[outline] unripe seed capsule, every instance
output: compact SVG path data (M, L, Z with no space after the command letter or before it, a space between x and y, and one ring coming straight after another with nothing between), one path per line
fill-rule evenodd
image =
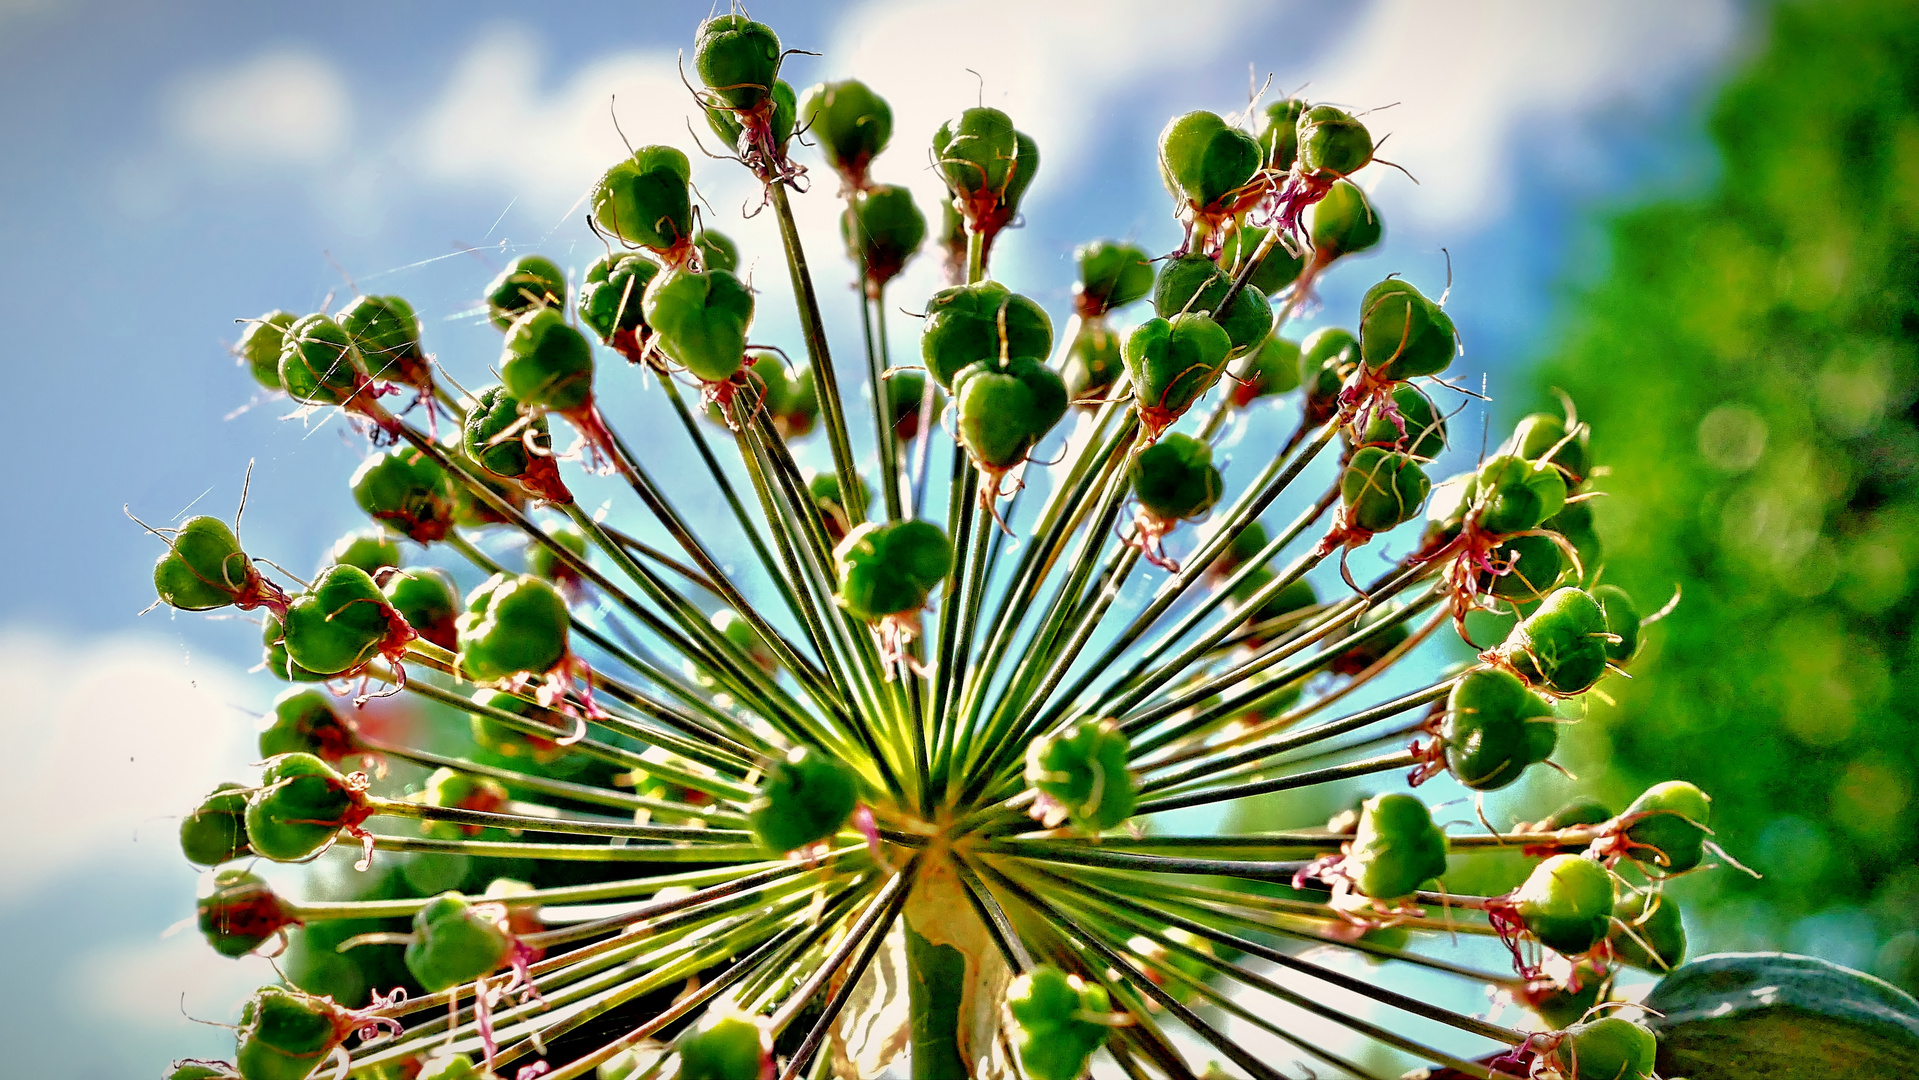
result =
M1622 963L1654 972L1668 972L1680 965L1685 959L1687 941L1679 904L1676 900L1657 892L1622 888L1615 896L1614 921L1607 938L1614 956Z
M1365 126L1349 114L1332 106L1318 105L1301 111L1296 122L1297 157L1296 168L1310 178L1324 182L1348 176L1372 161L1373 143Z
M258 737L258 747L263 759L290 753L309 753L333 764L359 751L357 738L333 707L331 695L318 688L288 688L277 696L269 713L263 718Z
M1604 612L1606 630L1621 640L1606 646L1607 655L1613 663L1623 665L1630 661L1639 647L1640 617L1631 597L1621 588L1608 584L1595 587L1590 593Z
M1345 863L1358 893L1381 902L1393 902L1410 896L1426 882L1444 875L1446 869L1447 837L1433 822L1427 809L1418 799L1406 794L1390 793L1370 798L1363 804L1357 830Z
M643 312L643 300L648 284L661 272L659 264L645 255L634 252L614 252L595 261L588 269L579 296L579 318L606 343L619 349L633 360L650 331L646 325Z
M631 157L607 169L592 194L592 213L598 226L629 244L669 254L669 264L676 263L692 240L692 217L689 162L683 152L669 146L649 145L639 148Z
M986 360L1013 359L1045 360L1051 352L1053 337L1050 319L1039 305L995 282L984 281L939 291L928 301L921 339L921 354L929 371L942 388L950 390L959 371L973 364Z
M770 768L758 799L748 810L748 826L765 849L780 854L803 848L830 838L843 828L856 807L858 795L858 776L848 765L810 748L796 746Z
M1591 596L1574 588L1561 588L1550 594L1532 614L1516 626L1500 651L1513 663L1519 674L1535 687L1543 685L1560 695L1583 694L1605 673L1608 640L1603 613Z
M497 370L509 393L526 404L563 412L579 409L591 402L594 367L591 348L584 336L567 322L561 308L542 307L527 312L509 326Z
M1419 462L1431 462L1445 449L1447 432L1445 419L1423 391L1409 383L1393 387L1390 397L1399 420L1376 410L1362 433L1360 444L1404 452Z
M1613 908L1614 882L1611 874L1597 862L1574 855L1555 855L1540 863L1512 897L1514 908L1530 932L1549 948L1568 956L1585 953L1607 937Z
M413 916L413 941L406 946L404 957L407 968L426 990L436 992L474 981L494 972L505 962L512 947L511 939L494 918L477 911L469 900L457 892L444 892L427 903Z
M730 272L722 270L698 272L687 269L670 269L656 277L647 289L644 304L645 319L654 331L654 339L661 351L705 382L719 382L731 378L745 363L745 347L754 312L753 294Z
M1248 612L1245 616L1249 622L1263 623L1318 604L1316 591L1311 582L1302 577L1295 580L1280 590L1259 607ZM1254 595L1278 577L1273 571L1262 567L1253 572L1233 590L1232 597L1243 604L1249 602Z
M452 479L436 461L411 446L399 446L373 453L356 469L349 482L356 504L378 523L424 545L444 538L454 525L458 507Z
M579 576L544 543L529 542L525 554L526 573L558 585L565 585L577 581ZM589 542L584 533L570 523L564 522L547 526L544 531L563 548L582 561L589 559Z
M180 834L182 849L189 862L202 866L211 867L251 854L244 819L247 801L247 792L238 783L222 783L182 820Z
M769 99L770 111L764 122L769 130L772 146L778 154L784 154L798 123L798 104L795 90L784 80L775 79ZM741 114L732 109L721 106L706 108L706 115L709 126L731 149L753 154L752 138L747 137L747 125L741 121ZM736 256L733 264L722 267L731 270L736 265Z
M1212 463L1211 447L1200 439L1174 432L1138 452L1129 467L1128 476L1134 494L1146 512L1164 521L1188 520L1203 515L1215 505L1223 492L1223 481L1218 469Z
M210 516L197 516L186 521L169 540L168 550L157 559L152 576L159 599L180 610L203 611L228 606L249 595L258 576L231 529L224 522Z
M910 190L899 186L882 184L871 186L852 195L841 219L841 233L848 253L864 270L869 296L877 296L880 289L897 276L923 243L927 227L925 218L914 202Z
M357 825L367 813L361 796L336 769L310 754L290 753L268 761L260 785L249 797L245 818L249 841L255 852L274 861L295 862L307 859L331 844L341 829Z
M695 244L700 253L702 270L724 270L730 273L738 271L739 255L737 246L729 237L715 229L705 228L696 235Z
M1396 381L1440 374L1449 366L1458 350L1457 333L1449 316L1436 304L1403 279L1390 278L1372 287L1361 300L1360 339L1365 363L1381 378Z
M1629 848L1630 857L1649 866L1655 866L1667 873L1680 873L1697 867L1703 859L1710 815L1710 799L1695 785L1682 781L1669 781L1650 787L1629 805L1619 820L1631 822L1625 830L1625 838L1636 847Z
M1269 297L1275 296L1298 279L1306 267L1306 255L1292 253L1283 245L1275 243L1248 280L1249 285ZM1269 229L1241 222L1227 234L1221 245L1218 265L1235 279L1248 259L1253 258L1268 235Z
M683 1034L675 1044L680 1056L680 1067L675 1080L754 1080L770 1069L770 1037L754 1018L733 1010L715 1007L706 1010L697 1024Z
M312 405L342 405L358 396L367 379L362 359L346 331L328 315L316 313L299 318L285 331L279 363L279 374L282 387L293 400Z
M426 779L421 791L411 797L427 806L496 813L508 802L509 792L499 781L448 768L439 768ZM422 822L422 833L445 839L479 836L484 830L484 826L430 820Z
M1258 141L1211 112L1197 110L1172 119L1159 135L1159 162L1162 179L1169 193L1190 213L1207 214L1229 211L1260 167L1264 156Z
M1558 471L1549 465L1530 462L1516 456L1500 455L1488 459L1479 469L1473 500L1480 528L1493 534L1506 535L1535 529L1563 508L1566 495L1565 483Z
M1540 599L1552 591L1567 568L1565 557L1558 543L1551 537L1536 535L1523 535L1509 538L1491 550L1490 560L1506 573L1486 576L1484 586L1493 596L1522 603Z
M1061 376L1039 360L1024 358L1004 361L990 360L970 365L955 375L953 387L957 409L957 438L976 466L989 473L1002 472L1019 464L1065 414L1068 394Z
M1273 328L1273 315L1265 294L1250 287L1241 291L1228 310L1221 312L1219 307L1232 283L1231 277L1208 257L1194 254L1165 262L1156 282L1153 297L1154 308L1161 318L1172 319L1182 313L1202 313L1217 321L1231 339L1230 358L1241 356L1263 343Z
M1550 1056L1551 1063L1569 1080L1653 1080L1657 1045L1655 1037L1645 1027L1617 1016L1606 1016L1566 1028Z
M434 568L414 568L396 571L388 576L381 588L389 603L420 637L445 650L454 651L457 647L457 619L461 611L460 600L452 581L445 571Z
M291 660L305 669L330 676L356 671L409 629L368 574L354 565L336 564L325 569L306 592L290 601L284 618L286 647Z
M803 94L798 106L799 115L819 145L828 164L842 175L851 189L862 189L872 159L886 147L892 132L893 119L888 103L858 79L818 83Z
M888 413L892 421L891 427L896 437L908 443L921 433L921 409L928 384L924 376L917 372L891 369L890 374L883 381ZM944 397L936 385L932 390L931 414L937 416L943 407Z
M327 680L327 675L310 671L292 662L285 647L285 631L278 617L268 614L263 624L263 666L276 677L290 682L319 682Z
M1141 424L1155 435L1177 420L1218 381L1228 362L1232 344L1225 330L1208 316L1191 313L1146 320L1127 337L1121 355L1132 384Z
M197 904L197 926L214 950L224 956L237 958L251 953L285 927L297 924L298 920L289 914L266 881L253 873L236 867L211 873L203 879Z
M458 618L458 669L468 678L481 683L499 682L523 673L542 674L555 668L568 656L569 617L565 601L550 583L529 575L495 574L467 595L465 613Z
M1371 533L1386 531L1416 516L1430 490L1430 481L1417 462L1409 455L1365 445L1354 453L1340 480L1340 493L1352 525Z
M1582 429L1574 438L1568 439L1565 421L1560 417L1545 413L1535 413L1522 418L1506 445L1506 451L1529 461L1545 461L1562 470L1569 489L1577 489L1590 474L1588 451L1588 433Z
M1112 240L1097 240L1077 248L1075 252L1078 274L1074 289L1076 309L1084 316L1100 315L1142 299L1151 292L1155 278L1150 256L1138 245Z
M1410 634L1406 627L1403 607L1395 601L1369 608L1349 635L1343 634L1338 636L1357 636L1362 632L1382 623L1391 623L1386 628L1370 635L1367 639L1344 650L1328 665L1328 670L1337 675L1358 675L1385 658L1406 641Z
M978 207L989 211L997 206L1020 164L1018 136L1008 115L997 108L976 107L964 111L960 116L941 125L933 139L936 166L947 186L967 208ZM976 220L975 214L968 212L968 219Z
M516 480L542 498L563 503L572 501L553 464L548 420L538 411L529 412L501 385L481 390L468 414L462 431L462 447L468 457L488 473L505 479Z
M332 1000L278 987L265 987L255 992L242 1008L237 1034L236 1065L244 1080L305 1080L345 1040L354 1023Z
M247 322L235 350L246 364L255 381L266 390L282 390L279 372L279 360L284 342L284 335L297 318L293 313L283 310L275 310Z
M768 99L780 66L781 48L777 35L767 26L735 13L706 19L697 30L693 65L708 91L729 108L749 111Z
M567 294L565 275L553 261L543 256L530 254L517 257L487 286L484 296L492 323L502 330L508 329L514 320L527 311L540 307L564 308Z
M1314 206L1309 235L1319 263L1323 265L1345 256L1362 253L1376 246L1383 238L1383 225L1373 204L1356 185L1344 180L1334 182L1328 191Z
M1360 363L1360 341L1350 332L1336 327L1327 327L1313 332L1302 341L1300 359L1300 384L1305 392L1306 419L1313 424L1323 423L1338 412L1338 399L1343 385Z
M411 305L401 297L361 295L339 312L338 321L357 347L371 378L413 386L424 386L432 380L429 361L422 348L420 322Z
M839 586L835 599L855 617L871 623L887 616L913 612L924 606L927 595L951 572L953 555L950 542L939 528L922 521L906 521L883 525L868 523L852 530L834 550Z
M1262 112L1263 122L1259 139L1265 158L1266 167L1283 172L1291 170L1296 159L1298 143L1298 119L1306 109L1306 103L1298 99L1285 99L1268 104Z
M1444 745L1447 768L1462 785L1480 791L1496 790L1513 783L1535 759L1531 753L1530 732L1534 726L1544 727L1552 737L1552 706L1528 689L1515 675L1501 669L1476 669L1461 677L1451 690L1439 737Z
M1298 387L1300 345L1273 333L1259 349L1250 367L1240 381L1232 386L1232 399L1237 406L1244 407L1260 398L1288 392Z
M1091 985L1048 964L1040 964L1013 980L1005 994L1006 1006L1018 1026L1018 1049L1022 1071L1033 1080L1077 1080L1084 1075L1088 1058L1105 1043L1109 1028L1086 1018L1107 1015L1111 1003L1103 987Z
M402 561L402 552L396 537L382 528L349 532L335 541L319 568L322 572L330 566L342 565L355 567L370 575L376 574L385 569L398 567Z
M1113 387L1124 370L1121 336L1111 329L1104 318L1084 320L1063 361L1061 371L1071 402L1083 408L1097 408L1106 392Z
M1080 828L1095 834L1115 827L1132 815L1136 802L1136 783L1128 768L1128 739L1110 722L1083 720L1056 734L1034 740L1028 745L1025 778L1039 796L1033 812L1048 828L1069 819Z

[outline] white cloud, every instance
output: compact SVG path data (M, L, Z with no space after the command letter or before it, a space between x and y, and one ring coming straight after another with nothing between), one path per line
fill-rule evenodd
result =
M1382 0L1354 25L1344 43L1311 67L1310 97L1360 109L1394 105L1366 119L1376 135L1392 133L1383 154L1409 168L1421 182L1395 189L1394 206L1409 224L1453 231L1483 225L1507 212L1512 177L1550 156L1579 156L1581 121L1611 106L1649 107L1724 56L1740 28L1739 10L1733 0L1619 0L1603 4L1538 3L1534 0L1481 0L1468 4L1435 4L1421 0ZM1389 173L1375 169L1374 184Z
M180 815L231 772L232 763L251 759L252 722L236 705L253 697L237 672L144 639L125 637L71 643L17 631L0 635L0 682L9 687L6 722L0 725L0 757L8 762L9 781L0 787L0 818L20 825L7 831L4 844L9 872L0 877L0 902L18 899L76 866L149 853L179 862L175 832Z
M175 83L170 96L168 118L176 134L191 145L223 160L267 164L299 164L330 160L347 147L352 133L352 102L345 78L332 62L302 50L283 49L264 52L232 68L192 72Z

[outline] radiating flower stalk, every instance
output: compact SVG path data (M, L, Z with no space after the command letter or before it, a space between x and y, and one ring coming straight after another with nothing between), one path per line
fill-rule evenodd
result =
M1378 213L1349 176L1372 162L1373 135L1341 109L1288 99L1235 120L1195 111L1166 126L1158 158L1187 239L1159 265L1136 245L1098 240L1081 248L1072 314L1058 342L1045 308L991 277L991 253L1039 173L1038 147L998 109L966 108L930 140L964 247L962 278L927 301L918 357L895 362L886 330L887 287L927 240L927 223L906 190L874 179L894 131L885 100L856 80L791 91L773 30L734 13L701 24L693 64L712 126L763 184L791 272L806 360L751 338L757 296L736 277L731 244L696 222L685 154L648 145L606 170L589 211L608 248L571 290L560 265L522 256L484 292L504 342L494 386L452 390L426 359L414 310L398 297L361 296L337 316L276 312L249 322L239 348L257 379L311 410L343 409L375 444L351 491L382 532L344 540L311 582L248 555L235 528L205 516L166 531L155 587L177 609L259 611L270 675L290 682L262 727L260 778L214 791L181 825L186 857L209 868L199 926L223 955L339 945L327 963L399 973L354 1002L324 996L325 979L259 990L239 1017L234 1063L181 1062L171 1077L802 1077L875 1075L891 1062L918 1078L1073 1080L1095 1067L1136 1077L1377 1075L1326 1040L1332 1028L1472 1077L1649 1077L1652 1036L1606 1002L1620 966L1666 969L1685 951L1677 911L1661 886L1712 854L1705 794L1663 783L1619 813L1587 802L1511 832L1442 829L1416 794L1378 794L1319 829L1267 834L1169 833L1164 813L1360 779L1451 777L1475 793L1504 788L1549 758L1579 696L1633 659L1643 619L1626 593L1598 583L1586 428L1571 417L1533 416L1475 470L1434 485L1425 470L1445 444L1444 376L1460 347L1442 303L1398 276L1370 289L1348 328L1282 336L1322 273L1381 237ZM874 452L859 456L788 195L807 173L791 152L810 139L840 180L843 240L859 282ZM667 496L642 458L598 408L607 394L664 393L708 474L719 518L752 553L735 567ZM1365 692L1429 638L1478 610L1517 615L1511 634L1425 686L1364 706ZM385 891L362 899L304 901L275 893L249 860L304 861L346 841ZM1239 491L1224 482L1212 445L1267 400L1296 400L1300 426ZM1494 989L1539 1016L1533 1029L1507 1027L1394 988L1403 966ZM354 707L399 693L471 726L464 752L441 753L448 733L376 731ZM1538 867L1507 896L1448 895L1448 861L1522 849ZM626 516L586 513L567 484L573 460L622 478L641 505ZM1451 1050L1328 1003L1328 987L1457 1034ZM1423 537L1365 582L1347 555L1426 513ZM1481 971L1444 957L1461 935L1503 940L1513 968ZM485 578L462 600L445 571L402 564L401 537ZM1283 1066L1225 1033L1227 1018L1290 1044L1305 1064ZM790 445L823 434L833 468L803 474ZM1305 575L1333 564L1351 587L1321 598ZM1368 978L1322 958L1327 948L1382 962ZM1153 313L1121 335L1111 313L1149 299ZM1301 490L1316 460L1338 466L1324 491ZM389 765L419 766L409 792L382 779ZM428 410L424 426L384 401L392 391ZM1273 1001L1317 1018L1310 1030L1274 1018ZM502 565L514 534L525 541L524 573ZM1284 527L1260 524L1286 495Z

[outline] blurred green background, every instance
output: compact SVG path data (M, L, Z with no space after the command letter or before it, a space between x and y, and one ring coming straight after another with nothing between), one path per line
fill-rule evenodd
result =
M1919 345L1919 3L1843 0L1778 6L1757 52L1719 95L1710 119L1722 173L1707 193L1618 212L1564 309L1563 330L1534 370L1534 406L1558 410L1554 389L1566 391L1595 431L1595 457L1612 471L1594 514L1606 545L1604 579L1624 586L1650 611L1680 586L1685 596L1627 678L1607 681L1615 706L1596 705L1573 754L1618 806L1651 781L1683 777L1712 792L1718 841L1765 877L1722 871L1687 878L1676 886L1703 946L1806 951L1919 988L1919 706L1904 695L1919 672L1911 631L1919 608L1919 443L1915 350Z

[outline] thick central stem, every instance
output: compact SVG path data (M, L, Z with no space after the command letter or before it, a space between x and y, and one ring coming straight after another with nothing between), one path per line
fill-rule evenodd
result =
M920 870L903 914L911 1031L911 1075L914 1080L969 1080L977 1075L981 1062L995 1053L1000 1023L1000 1004L1011 973L1002 954L968 898L943 839L924 851Z

